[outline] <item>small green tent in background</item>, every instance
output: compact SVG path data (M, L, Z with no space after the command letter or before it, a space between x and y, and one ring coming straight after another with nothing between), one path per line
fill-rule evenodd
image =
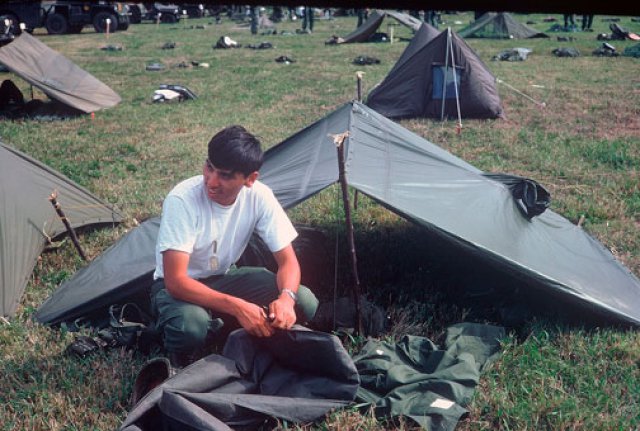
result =
M504 12L496 13L488 11L468 26L458 31L459 36L466 38L487 38L510 39L520 39L547 37L549 36L517 21L511 14Z
M44 92L47 96L75 109L88 113L115 106L121 101L121 97L105 84L61 54L57 52L26 32L22 32L20 36L16 37L12 42L0 48L0 63L4 64L9 70Z
M331 41L336 44L366 42L374 35L379 28L386 17L391 17L401 24L411 29L416 33L422 25L426 25L431 29L436 32L435 28L405 13L395 11L379 10L374 10L363 24L354 31L343 38L333 38Z
M49 200L49 196L55 191L59 202L72 228L101 223L116 223L122 220L121 214L96 197L88 191L61 174L23 153L0 142L0 316L13 316L38 258L49 239L65 233L66 229Z
M368 94L366 105L389 118L475 118L479 119L496 118L502 115L501 103L496 86L496 79L472 48L449 28L434 37L431 31L423 25L384 80Z

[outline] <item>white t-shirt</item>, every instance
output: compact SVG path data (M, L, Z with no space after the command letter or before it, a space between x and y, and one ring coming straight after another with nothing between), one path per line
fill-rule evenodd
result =
M259 235L272 252L281 250L293 241L298 234L270 188L256 180L251 187L243 187L234 203L229 206L223 206L211 200L207 195L203 177L199 175L188 179L176 185L164 200L160 227L156 247L156 267L153 279L164 278L162 252L168 250L184 251L190 255L187 273L191 278L200 279L219 274L223 274L240 258L254 231Z

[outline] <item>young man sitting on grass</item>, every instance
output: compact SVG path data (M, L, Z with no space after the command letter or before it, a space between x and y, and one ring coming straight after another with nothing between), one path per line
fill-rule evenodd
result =
M208 156L204 163L203 174L184 180L172 189L164 201L160 228L156 246L156 266L151 293L152 308L157 318L157 326L163 337L164 345L173 366L182 367L196 359L206 344L207 334L219 330L224 322L226 329L239 325L256 337L269 337L277 330L289 330L295 323L311 320L319 302L309 289L300 285L300 268L291 242L298 235L290 220L270 189L258 180L263 154L258 139L241 126L230 126L217 133L208 144ZM278 267L276 275L264 268L234 266L246 247L253 232L257 233L272 252Z

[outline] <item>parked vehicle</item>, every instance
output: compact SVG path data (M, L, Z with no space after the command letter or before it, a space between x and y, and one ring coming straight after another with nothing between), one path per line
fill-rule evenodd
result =
M129 7L124 3L115 2L61 1L44 2L43 6L45 13L44 24L49 34L80 33L85 25L93 25L96 32L102 33L107 31L107 25L109 25L109 31L113 32L126 30L129 25Z
M20 23L24 24L25 30L31 33L35 28L43 26L44 14L40 2L9 1L0 3L0 34L5 35L19 35L21 32Z
M174 4L166 4L157 2L155 3L131 3L128 5L130 12L130 23L140 23L145 20L155 21L159 18L161 23L175 23L179 21L182 14L182 9L178 6Z
M96 32L106 32L108 22L110 32L127 30L129 23L129 9L125 3L113 2L64 1L28 2L11 2L0 3L0 34L10 34L17 35L21 33L20 24L24 24L25 30L30 32L39 27L45 27L50 34L80 33L85 25L93 25Z
M205 9L203 4L189 3L181 3L179 7L182 9L183 13L186 11L188 18L200 18L205 16Z

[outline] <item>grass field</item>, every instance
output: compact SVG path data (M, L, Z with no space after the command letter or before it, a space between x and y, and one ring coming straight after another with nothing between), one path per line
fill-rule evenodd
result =
M117 228L83 233L79 241L92 259L138 222L160 213L162 199L175 183L200 172L207 141L216 131L229 124L240 123L259 136L267 149L356 97L356 71L364 71L364 94L382 80L405 48L411 31L401 26L394 27L394 43L324 45L331 35L344 36L356 28L356 17L316 20L313 34L294 34L301 21L277 23L278 35L251 35L247 24L225 20L217 25L208 17L170 25L138 24L108 37L87 28L79 35L49 36L39 29L33 34L111 87L123 98L117 107L66 121L1 121L0 139L63 173L123 211L127 221ZM400 124L487 172L506 172L533 178L552 192L552 209L589 231L637 276L640 272L640 60L627 57L603 58L590 55L602 42L596 40L597 33L609 33L609 20L616 17L625 29L640 34L640 24L629 17L597 16L594 20L594 32L550 33L550 39L518 40L467 40L497 78L506 118L492 121L464 120L461 133L456 133L456 123L423 119L404 121ZM640 426L640 336L637 331L611 327L583 328L540 317L514 329L504 341L502 358L487 370L458 430L638 430ZM148 357L114 349L82 360L64 354L73 334L40 326L32 320L33 313L58 285L84 265L69 241L54 251L41 254L16 316L0 326L0 428L7 430L111 430L117 428L127 414L134 376ZM420 239L420 231L399 217L363 198L354 220L362 284L376 301L387 308L394 324L387 335L390 339L408 333L438 339L449 324L467 319L503 324L497 317L478 314L471 303L454 301L444 292L463 290L468 279L449 272L451 262L438 262L437 253ZM335 187L290 210L292 220L334 233L342 216ZM301 426L305 429L412 429L411 422L379 423L369 415L348 411L331 414L323 424ZM186 85L199 99L179 104L151 104L153 91L162 83ZM510 47L524 47L534 50L525 62L491 62L493 56ZM223 34L244 45L271 42L275 49L211 49ZM458 30L472 20L473 13L443 14L444 25ZM542 21L547 15L515 15L520 22L534 21L533 27L546 32L553 23ZM577 58L556 58L550 51L563 46L575 47L583 54ZM355 66L351 61L360 54L381 59L379 65ZM167 68L159 72L145 71L145 64L161 61ZM27 83L2 72L0 80L11 78L29 95ZM610 41L620 52L637 41ZM348 270L339 271L338 285L349 284ZM209 68L176 66L193 61L209 63ZM273 60L283 54L296 60L287 66ZM104 51L99 48L111 44L123 45L123 51ZM176 42L175 50L161 50L165 42ZM355 350L363 340L351 339L348 347ZM573 41L559 42L557 36L571 36ZM386 20L380 30L391 31ZM46 97L36 89L34 97Z

